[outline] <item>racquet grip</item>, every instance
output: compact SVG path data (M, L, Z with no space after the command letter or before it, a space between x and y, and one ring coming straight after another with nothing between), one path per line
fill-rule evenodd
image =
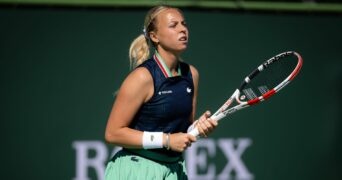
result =
M216 113L210 117L213 121L214 120L218 121L224 118L225 117L227 116L223 113Z
M225 117L226 115L222 113L218 113L216 116L214 113L214 115L210 117L212 119L218 121ZM199 132L197 127L193 128L190 132L187 133L196 137L199 137Z
M195 136L196 138L199 134L198 128L196 127L190 131L189 134Z

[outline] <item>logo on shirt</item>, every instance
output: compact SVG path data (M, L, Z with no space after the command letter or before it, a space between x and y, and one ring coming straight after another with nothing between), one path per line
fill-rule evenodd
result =
M186 91L188 92L186 93L191 93L192 91L192 89L188 87L187 87Z
M166 94L170 94L174 92L171 90L165 90L163 91L159 91L158 93L159 95Z

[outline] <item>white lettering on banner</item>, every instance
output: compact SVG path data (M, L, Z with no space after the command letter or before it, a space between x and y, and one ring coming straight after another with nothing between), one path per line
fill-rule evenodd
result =
M213 139L202 139L193 144L186 152L187 167L189 179L200 180L214 179L225 180L235 179L238 180L252 180L253 176L246 167L241 158L243 153L252 143L251 139L247 138L240 138L236 140L234 139L219 139L217 142L218 146L225 156L227 160L227 163L221 172L216 172L216 165L212 163L208 163L207 160L209 158L213 159L216 155L216 147ZM205 173L200 173L199 170L206 171ZM203 152L204 148L208 153L206 154ZM233 170L235 173L235 178L232 174Z
M186 160L187 170L189 178L194 179L201 179L205 180L210 179L214 179L216 172L215 168L216 169L214 164L209 164L207 161L208 158L214 158L216 154L216 149L215 142L211 139L202 139L191 145L191 149L190 147L186 152L186 156L185 158ZM197 167L198 166L200 170L201 169L207 169L207 172L203 174L198 174ZM200 149L205 149L209 152L208 153L207 155L204 151L200 151Z
M213 139L207 138L209 139L201 139L195 143L186 151L185 156L189 179L198 180L212 180L216 179L221 180L251 180L254 178L245 165L241 158L246 149L252 144L252 140L248 138L230 139L229 138ZM72 146L76 153L76 163L75 176L72 180L88 180L93 179L104 180L104 173L107 162L121 147L115 147L110 154L108 152L108 148L104 142L94 140L96 141L73 141ZM209 160L214 160L222 157L217 157L217 152L218 148L223 154L227 160L227 163L223 165L222 171L218 172L217 164L213 163L209 163ZM96 177L90 177L89 169L94 169L96 173ZM91 153L92 157L89 157Z
M107 162L108 158L108 153L106 145L101 141L75 141L72 143L72 147L76 150L76 177L72 178L75 180L87 180L91 178L88 178L88 172L89 168L93 168L95 171L97 175L97 179L102 180L100 179L104 179L105 163ZM92 158L89 157L89 153L92 151L95 152L95 156ZM115 148L112 154L113 154L117 151Z
M233 170L235 170L236 174L236 179L243 180L249 180L253 179L253 175L249 172L244 163L242 162L241 157L242 153L246 150L246 148L250 146L252 143L250 139L245 138L243 139L238 139L235 141L232 139L219 139L218 142L220 149L222 149L225 156L229 161L226 165L222 172L218 175L218 179L230 179L230 175ZM233 148L236 146L236 149Z

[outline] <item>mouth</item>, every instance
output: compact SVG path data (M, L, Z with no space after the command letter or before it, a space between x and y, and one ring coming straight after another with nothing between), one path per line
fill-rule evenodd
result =
M188 39L187 36L183 36L178 39L178 40L183 42L187 42Z

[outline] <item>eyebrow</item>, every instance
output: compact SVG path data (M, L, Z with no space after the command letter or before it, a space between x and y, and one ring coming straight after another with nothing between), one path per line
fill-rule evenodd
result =
M177 22L178 23L179 22L184 23L182 22L186 22L185 19L180 20L182 21L174 20L170 20L171 23Z

